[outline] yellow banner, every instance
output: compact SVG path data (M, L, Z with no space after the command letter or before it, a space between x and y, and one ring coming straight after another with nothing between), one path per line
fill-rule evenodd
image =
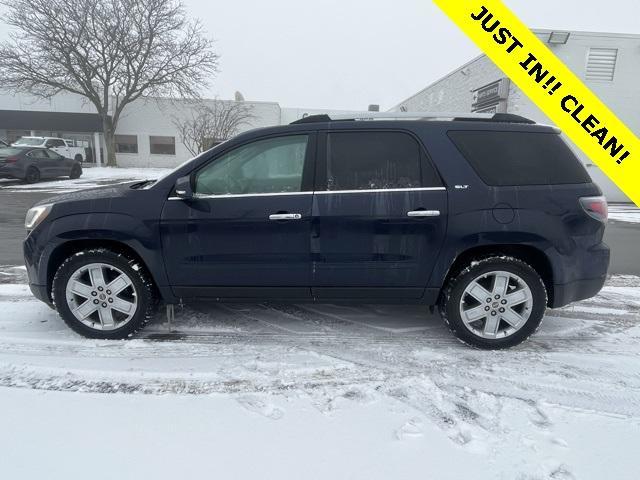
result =
M640 141L584 84L572 71L568 68L499 0L433 0L530 99L597 165L608 175L611 180L633 200L640 207Z

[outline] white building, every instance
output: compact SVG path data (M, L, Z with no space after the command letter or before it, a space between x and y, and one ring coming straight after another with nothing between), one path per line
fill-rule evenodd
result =
M22 136L51 136L77 140L87 147L89 162L97 162L104 158L104 144L101 121L94 107L86 100L73 94L59 94L48 101L23 94L14 95L0 92L0 138L12 142ZM116 131L116 154L118 165L124 167L175 167L192 156L180 139L175 119L187 114L194 104L188 101L157 98L151 98L136 101L125 108L119 120ZM349 111L296 108L282 108L277 102L261 102L248 101L243 102L250 107L251 117L241 131L259 127L286 124L308 115L323 113L362 113ZM205 100L205 102L214 102L217 100ZM101 147L96 151L96 144Z
M640 35L568 31L534 30L537 35L636 135L640 136L640 40ZM390 111L413 111L497 112L518 114L542 123L552 124L550 119L539 110L517 86L509 81L487 56L481 55L393 107ZM599 184L611 202L626 202L630 201L581 151L574 146L595 182Z

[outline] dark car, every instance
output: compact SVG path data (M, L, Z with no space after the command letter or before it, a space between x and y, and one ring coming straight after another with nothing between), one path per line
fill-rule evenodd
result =
M72 179L79 178L82 174L82 168L80 162L75 160L66 158L50 149L27 147L0 147L0 178L11 178L23 180L28 183L35 183L45 178L52 178L66 176Z
M608 207L600 191L554 127L539 125L521 117L502 114L449 120L333 120L326 116L310 117L290 125L253 130L209 150L159 180L83 191L53 198L29 210L26 220L25 260L33 294L56 308L68 326L84 336L98 338L124 338L145 325L157 303L175 304L195 297L234 302L414 303L437 307L453 332L462 340L480 348L502 348L520 343L537 329L547 307L557 307L595 295L605 283L610 249L602 242Z

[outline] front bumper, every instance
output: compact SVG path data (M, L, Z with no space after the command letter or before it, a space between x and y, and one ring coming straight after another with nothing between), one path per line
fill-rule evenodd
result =
M55 309L55 307L51 301L48 294L46 285L41 285L30 283L29 287L33 295L39 300L45 303L52 308Z

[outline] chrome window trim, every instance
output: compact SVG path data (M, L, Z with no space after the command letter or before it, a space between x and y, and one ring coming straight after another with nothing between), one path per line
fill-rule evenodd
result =
M340 194L363 193L405 192L416 191L445 191L447 187L417 187L413 188L402 188L380 189L345 190L310 191L296 192L257 193L247 194L210 195L195 195L194 199L223 199L232 198L255 197L284 196L322 194ZM168 200L184 200L180 197L169 197Z
M193 199L224 199L231 198L254 197L260 197L281 196L304 195L310 195L314 193L313 191L305 191L301 192L286 192L264 193L240 194L211 195L194 195ZM169 197L168 200L182 200L182 197Z
M313 193L320 194L332 194L355 193L373 193L396 192L425 191L442 191L447 189L444 187L415 187L411 188L399 188L377 189L369 189L347 190L333 190L317 191Z

